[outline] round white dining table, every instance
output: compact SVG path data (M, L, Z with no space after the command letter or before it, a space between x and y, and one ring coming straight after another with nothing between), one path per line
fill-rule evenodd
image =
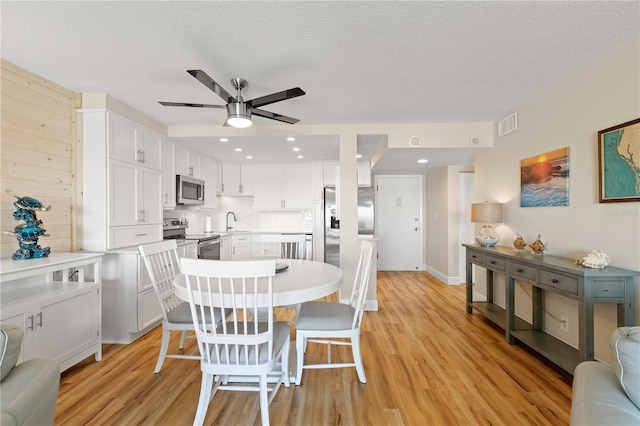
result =
M295 305L327 296L338 290L342 283L343 271L334 265L315 261L291 259L278 259L277 264L285 264L289 267L281 272L276 273L273 279L273 307ZM178 274L173 281L177 297L188 302L188 294L184 275Z

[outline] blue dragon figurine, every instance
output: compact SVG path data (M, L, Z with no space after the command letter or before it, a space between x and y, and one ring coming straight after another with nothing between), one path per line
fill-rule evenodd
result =
M22 220L26 223L15 226L14 231L4 231L5 234L16 236L20 248L14 252L12 256L13 260L22 259L40 258L47 257L50 253L50 247L41 248L38 244L38 238L42 236L48 236L45 229L41 228L43 222L37 218L36 211L48 211L51 206L45 206L37 199L30 197L15 197L18 199L13 203L16 210L13 214L14 220Z

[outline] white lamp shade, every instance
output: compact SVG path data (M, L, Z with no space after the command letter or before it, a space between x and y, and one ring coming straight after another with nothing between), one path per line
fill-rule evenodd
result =
M503 205L499 203L493 203L486 202L482 203L473 203L471 206L471 222L476 223L501 223L503 220Z

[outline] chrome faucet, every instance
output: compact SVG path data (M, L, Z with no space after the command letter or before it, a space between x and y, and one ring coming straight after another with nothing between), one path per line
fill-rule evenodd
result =
M233 216L233 220L237 222L237 217L235 213L231 211L229 211L226 215L226 230L227 232L231 230L231 228L229 225L229 215L231 215Z

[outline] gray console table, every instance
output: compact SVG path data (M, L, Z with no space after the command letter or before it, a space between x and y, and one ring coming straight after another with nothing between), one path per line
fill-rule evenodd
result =
M504 329L507 342L513 343L517 340L533 349L571 374L580 362L594 359L594 340L593 307L594 303L617 304L618 326L635 326L633 306L635 288L634 277L640 276L640 272L610 266L602 269L594 269L576 265L573 260L547 255L537 255L515 252L513 248L499 247L489 248L471 244L462 244L466 249L466 278L467 312L471 314L474 308L484 316ZM579 350L543 332L544 294L548 291L557 293L578 301L578 318ZM514 308L515 280L533 285L532 320L531 324L515 316ZM474 264L486 269L487 297L485 302L473 302L473 268ZM494 272L504 273L506 282L505 289L505 310L494 304Z

